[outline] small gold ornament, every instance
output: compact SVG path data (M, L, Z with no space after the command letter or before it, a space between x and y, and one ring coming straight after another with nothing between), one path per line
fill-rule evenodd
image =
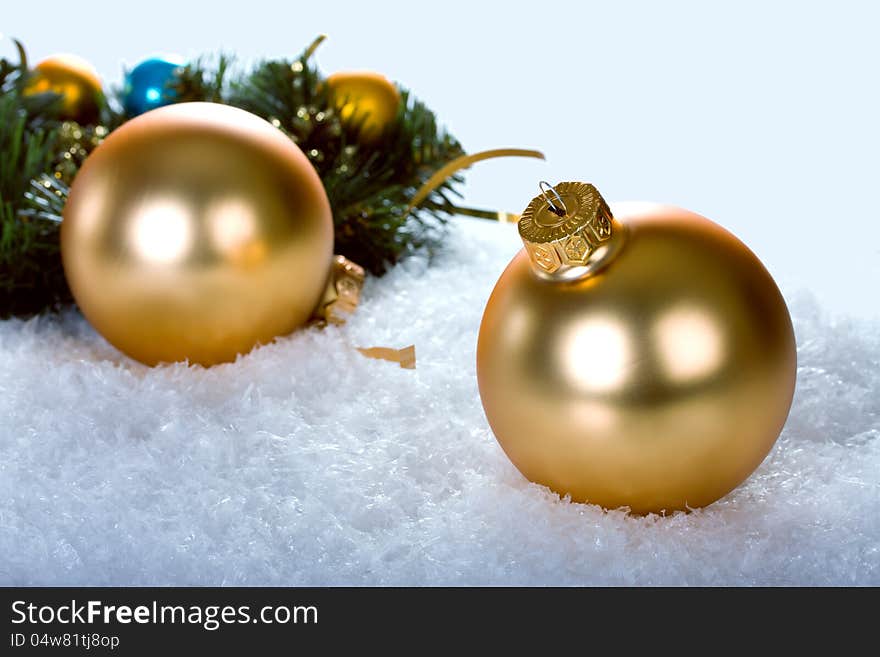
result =
M86 317L109 342L130 356L147 364L187 360L207 366L229 360L305 324L321 299L330 274L333 243L332 211L320 178L299 148L272 125L243 110L211 103L183 103L150 111L118 128L89 156L71 188L61 228L62 258L67 279L76 300Z
M360 136L366 142L376 139L396 117L401 101L401 96L396 86L384 76L373 72L339 72L329 76L326 81L329 88L333 91L339 105L340 118L344 121L362 121Z
M628 507L635 513L666 512L704 506L724 496L749 476L771 449L787 418L795 386L796 348L790 316L776 284L755 255L729 232L697 214L675 207L641 203L622 203L609 207L591 184L562 183L542 189L523 214L518 226L525 246L503 273L489 299L480 328L477 357L479 389L489 423L506 454L526 477L574 500L611 508Z
M60 118L75 121L81 124L92 124L97 121L102 97L102 85L96 70L86 60L74 55L55 55L42 61L35 67L24 91L25 95L32 95L49 92L62 95Z

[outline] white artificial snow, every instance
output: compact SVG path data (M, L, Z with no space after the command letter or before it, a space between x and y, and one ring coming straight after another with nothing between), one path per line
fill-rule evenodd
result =
M674 584L880 584L880 340L877 325L866 321L831 322L810 297L791 300L799 348L798 388L789 422L773 453L746 483L723 500L703 510L666 517L637 517L565 501L522 478L503 454L489 430L479 400L475 377L475 342L485 300L518 244L514 227L457 219L448 246L431 264L413 257L382 279L370 279L355 317L346 327L302 331L223 366L207 369L177 365L150 369L121 356L72 311L61 316L0 322L0 585L69 585ZM419 362L415 371L360 356L354 346L403 346L415 343Z

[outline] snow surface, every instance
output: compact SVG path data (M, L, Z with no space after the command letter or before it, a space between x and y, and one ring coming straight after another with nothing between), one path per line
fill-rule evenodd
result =
M808 294L791 299L799 347L798 389L789 422L775 449L750 480L723 500L703 510L666 517L637 517L565 501L522 478L500 450L484 419L475 381L475 340L485 300L519 242L513 227L458 219L448 246L432 263L414 257L382 279L368 281L363 304L347 327L302 331L223 366L207 369L177 365L150 369L124 358L105 342L76 314L0 323L0 585L68 585L675 584L880 584L880 330L868 320L830 321ZM361 357L354 346L406 346L417 346L416 371Z

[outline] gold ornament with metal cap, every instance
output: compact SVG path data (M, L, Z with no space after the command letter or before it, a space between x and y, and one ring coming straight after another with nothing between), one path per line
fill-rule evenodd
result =
M795 386L796 354L794 335L786 305L773 279L753 253L730 233L703 217L683 209L648 203L607 204L592 184L562 182L553 188L545 184L520 218L519 227L525 246L503 273L489 299L480 328L477 353L479 390L489 423L505 453L527 478L574 500L641 513L677 511L705 506L727 494L749 476L771 449L786 420Z

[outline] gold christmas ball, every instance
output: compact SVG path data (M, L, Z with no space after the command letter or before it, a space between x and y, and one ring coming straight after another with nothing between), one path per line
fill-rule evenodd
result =
M361 128L360 137L365 141L373 140L381 135L382 131L395 119L401 102L401 96L396 86L384 76L373 72L339 72L329 76L325 82L333 92L339 104L340 117L345 121L363 121Z
M700 215L679 208L645 203L622 203L609 207L591 184L561 183L532 201L518 225L526 246L503 272L488 302L479 332L477 367L480 395L492 430L511 461L528 478L576 501L594 503L609 509L628 507L635 513L668 512L705 506L727 494L750 475L771 449L787 418L795 388L796 346L790 317L780 291L757 257L733 235Z
M186 360L208 366L229 360L304 324L320 300L330 272L333 244L331 209L320 178L299 148L273 126L248 112L219 104L183 103L147 112L116 129L89 157L73 183L60 231L63 265L73 295L88 320L112 345L145 364Z
M91 124L97 122L102 96L102 87L100 79L96 71L89 62L75 55L55 55L42 61L35 67L24 91L25 95L31 95L49 92L58 94L62 97L60 101L60 118L72 120L82 124Z

